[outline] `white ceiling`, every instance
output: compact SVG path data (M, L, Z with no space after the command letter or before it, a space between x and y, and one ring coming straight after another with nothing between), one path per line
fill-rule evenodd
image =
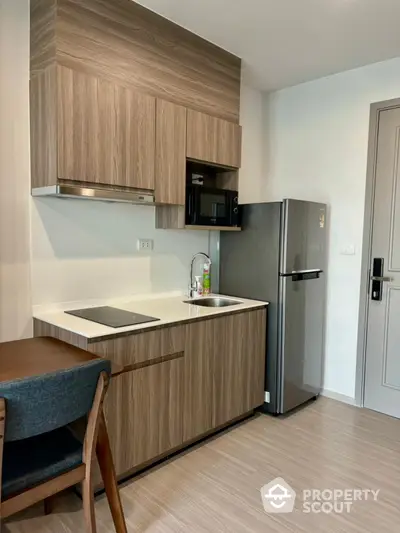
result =
M400 56L400 0L138 0L141 4L242 58L244 62L245 80L255 87L266 90L273 90L387 59Z

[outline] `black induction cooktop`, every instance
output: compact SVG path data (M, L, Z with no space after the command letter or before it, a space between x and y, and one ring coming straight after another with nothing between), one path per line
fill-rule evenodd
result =
M153 317L144 315L108 306L102 306L100 307L94 307L75 310L65 311L65 313L73 315L83 319L102 324L114 328L124 327L141 324L149 322L157 321L160 319Z

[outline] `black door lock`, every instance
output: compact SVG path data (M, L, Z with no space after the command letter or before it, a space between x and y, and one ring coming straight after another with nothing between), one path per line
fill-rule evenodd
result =
M371 299L374 301L382 301L382 296L383 282L387 279L383 278L384 268L384 258L373 258L373 266L371 280L372 280Z

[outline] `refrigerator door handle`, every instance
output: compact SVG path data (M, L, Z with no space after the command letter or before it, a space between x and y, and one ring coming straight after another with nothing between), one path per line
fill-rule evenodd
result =
M291 273L292 274L286 274L282 275L283 279L287 279L287 278L291 279L292 282L297 282L313 280L321 278L320 277L320 275L324 272L320 269L317 270L299 271Z
M296 274L311 273L318 272L322 273L324 271L321 269L308 269L310 270L306 270L292 271L292 274Z
M310 270L305 270L293 271L289 273L280 273L280 276L285 277L289 277L297 275L308 274L319 274L323 273L323 270L321 269L308 269Z

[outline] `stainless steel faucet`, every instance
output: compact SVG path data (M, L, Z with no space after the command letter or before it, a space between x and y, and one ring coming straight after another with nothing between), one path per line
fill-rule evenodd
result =
M198 291L199 287L197 285L197 281L193 282L193 268L194 262L196 258L202 256L208 261L209 265L211 265L211 261L210 257L206 254L202 252L199 252L194 255L191 262L190 272L189 293L189 297L192 298L194 293Z

